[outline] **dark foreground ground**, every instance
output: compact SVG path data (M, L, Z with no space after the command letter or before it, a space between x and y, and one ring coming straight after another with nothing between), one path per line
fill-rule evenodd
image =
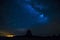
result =
M0 37L0 40L60 40L60 36L53 36L51 37L47 36L49 37L44 37L32 36L31 37L25 36L17 36L10 38L4 37Z

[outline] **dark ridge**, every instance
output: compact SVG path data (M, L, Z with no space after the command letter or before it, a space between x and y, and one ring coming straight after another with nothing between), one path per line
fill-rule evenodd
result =
M8 37L1 37L0 35L0 40L60 40L60 35L56 36L57 35L49 36L45 36L47 37L42 36L38 36L32 35L31 31L29 29L26 34L26 35L21 36L19 35L20 36Z

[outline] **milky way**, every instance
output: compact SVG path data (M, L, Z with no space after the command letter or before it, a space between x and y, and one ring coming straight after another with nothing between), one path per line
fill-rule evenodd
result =
M24 10L23 10L26 16L26 12L27 13L30 15L29 18L27 18L29 22L28 24L29 26L33 24L31 23L35 24L33 23L39 23L44 22L42 23L47 22L47 17L45 17L43 13L40 13L33 8L31 4L30 6L27 2L27 4L25 3L26 4L22 4L22 6ZM43 14L43 17L40 15ZM24 14L23 13L23 15L24 15ZM26 23L27 23L27 22L26 21ZM25 25L26 25L26 24L25 23Z
M13 28L16 28L14 27L19 28L28 28L34 24L37 23L42 23L43 21L43 23L48 21L45 20L47 20L47 16L46 19L44 15L43 13L38 13L40 12L36 11L37 10L33 8L32 5L31 5L27 2L31 2L29 1L21 0L23 1L17 0L19 1L15 1L11 3L9 3L9 1L3 5L3 10L2 8L3 12L4 16L3 14L4 17L3 17L5 21L5 24L3 25L11 27L10 26ZM40 15L43 14L43 16ZM21 2L21 3L20 4L20 2ZM8 3L8 4L7 5L7 3Z
M37 2L38 0L36 0L35 1L33 0L32 2L31 0L9 0L9 1L5 1L4 3L0 5L1 6L1 15L0 15L1 17L0 16L1 20L0 21L1 23L0 24L1 26L3 26L3 27L0 27L1 28L5 30L5 29L10 31L12 30L12 31L16 31L17 30L19 31L23 30L21 28L24 28L25 29L35 28L36 29L36 27L39 28L36 26L35 25L37 25L38 23L40 29L42 28L43 29L44 27L41 26L41 25L45 25L45 24L49 23L50 20L52 20L54 18L53 15L55 15L55 14L53 14L53 12L52 12L53 10L51 10L49 9L49 12L50 13L48 17L48 8L51 7L50 3L44 1L44 2L40 2L41 1ZM46 3L48 3L47 5ZM49 19L52 18L52 19ZM45 27L48 28L48 27ZM48 6L50 6L48 7ZM51 17L49 18L49 17ZM39 2L40 2L40 3ZM45 4L46 4L46 5ZM48 5L49 4L49 5ZM51 12L50 12L51 11ZM54 12L55 13L55 12ZM34 26L33 26L34 25ZM52 28L52 27L51 28ZM34 33L34 32L33 32Z

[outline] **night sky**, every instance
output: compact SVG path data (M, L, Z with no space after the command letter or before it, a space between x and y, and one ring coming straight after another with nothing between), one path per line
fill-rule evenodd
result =
M55 34L56 35L60 33L60 2L59 4L60 1L56 0L1 0L0 3L0 11L1 9L0 14L0 31L5 31L10 32L17 35L22 35L26 33L26 30L30 29L31 30L33 35L42 36L51 35Z

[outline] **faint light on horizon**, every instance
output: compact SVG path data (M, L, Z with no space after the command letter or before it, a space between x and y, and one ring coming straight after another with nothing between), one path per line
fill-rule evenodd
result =
M5 35L5 37L14 37L16 35L8 34L10 35Z
M0 31L0 36L7 37L14 37L15 35L9 32Z

